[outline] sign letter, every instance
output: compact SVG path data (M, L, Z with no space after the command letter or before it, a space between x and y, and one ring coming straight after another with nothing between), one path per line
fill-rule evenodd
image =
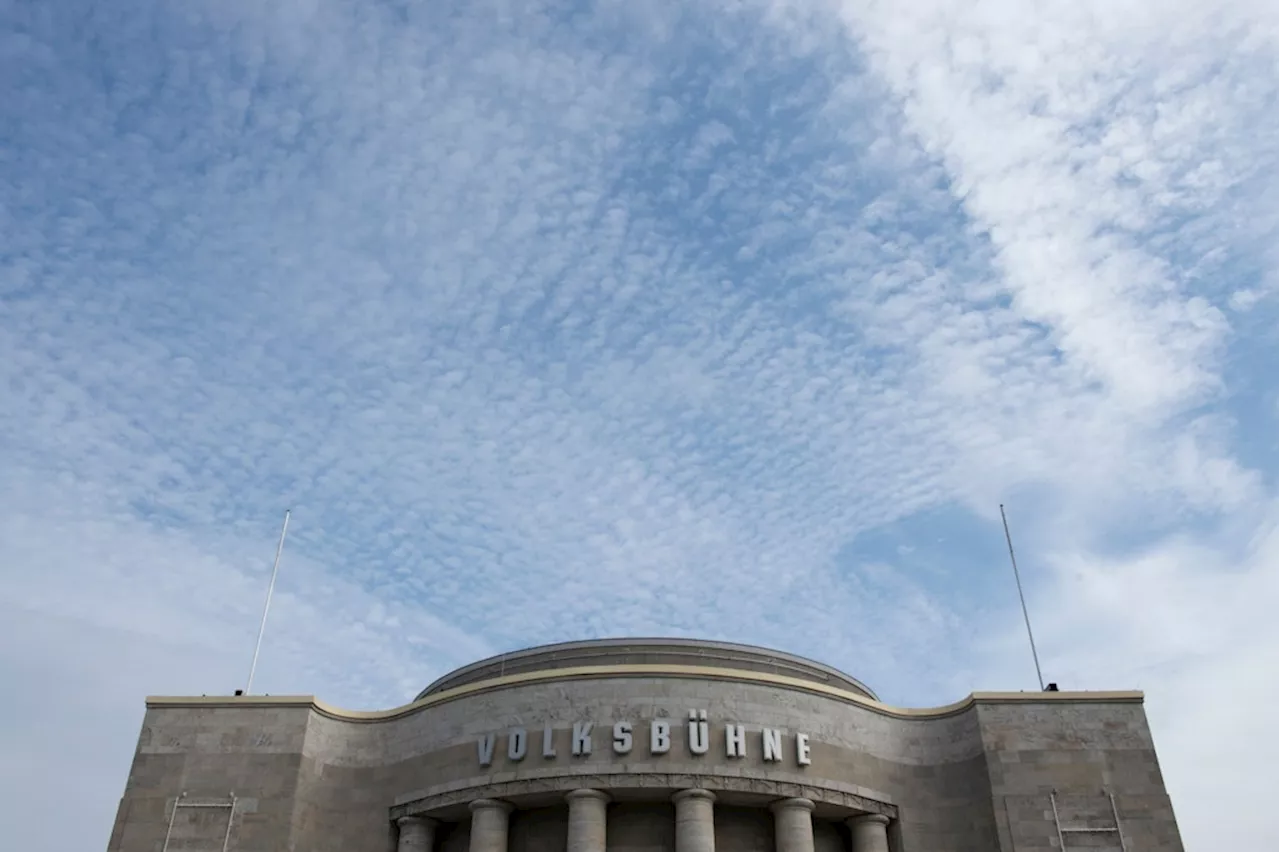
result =
M727 724L725 729L726 739L726 749L728 758L742 758L746 756L746 748L745 727L742 725Z
M650 750L652 754L664 754L669 752L671 743L670 726L669 720L654 720L651 725Z
M767 728L762 730L762 744L763 760L767 762L779 762L782 758L782 738L781 731L777 729L769 729Z
M575 756L587 756L591 754L591 733L593 725L591 722L575 722L573 728L572 754Z
M496 737L494 734L487 734L479 738L478 743L478 754L481 767L487 767L491 765L494 753Z
M807 734L802 734L798 733L796 736L796 752L798 765L807 766L811 764L809 737Z
M527 731L523 728L514 728L509 732L508 739L508 758L513 761L518 761L523 759L527 752Z
M544 728L542 740L542 757L553 760L556 756L556 752L553 739L553 727L548 723Z
M691 753L695 755L701 755L706 753L709 747L709 734L706 710L691 710L689 712L688 735L688 746Z
M613 751L617 754L628 754L632 749L633 744L632 725L629 721L619 721L613 725Z

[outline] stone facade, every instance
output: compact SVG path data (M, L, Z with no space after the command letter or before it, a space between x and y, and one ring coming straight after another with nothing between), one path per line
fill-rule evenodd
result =
M715 849L769 852L1038 852L1059 849L1178 852L1182 849L1139 693L978 693L951 706L926 710L892 709L847 675L791 656L742 646L669 640L610 640L541 648L469 667L442 679L405 707L374 713L344 712L307 697L151 698L108 851L369 852L537 852L568 849L572 852L711 852Z

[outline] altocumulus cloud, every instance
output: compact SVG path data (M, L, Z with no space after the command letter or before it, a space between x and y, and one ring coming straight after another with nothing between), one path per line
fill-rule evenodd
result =
M1049 2L1028 10L1010 2L470 3L68 2L0 10L0 659L6 835L28 851L104 846L147 693L226 693L243 682L281 510L295 512L257 687L365 708L400 704L442 671L486 653L543 641L617 634L697 635L782 646L847 668L897 704L945 703L974 688L1034 688L995 506L1011 507L1047 672L1067 688L1143 688L1188 848L1275 849L1276 773L1276 9L1258 2Z

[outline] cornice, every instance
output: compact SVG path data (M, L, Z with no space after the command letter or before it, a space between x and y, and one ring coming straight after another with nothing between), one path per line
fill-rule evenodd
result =
M408 716L461 698L519 686L575 680L604 680L622 678L666 678L711 680L763 685L816 695L858 706L875 713L893 718L921 720L943 718L966 711L980 704L1143 703L1142 691L1010 692L975 692L955 703L933 708L900 708L867 698L851 691L794 677L726 668L685 665L636 665L589 666L535 671L497 677L433 693L406 705L385 710L367 711L346 710L326 703L312 696L151 696L146 699L147 708L198 707L205 708L304 707L334 720L362 723L389 721Z

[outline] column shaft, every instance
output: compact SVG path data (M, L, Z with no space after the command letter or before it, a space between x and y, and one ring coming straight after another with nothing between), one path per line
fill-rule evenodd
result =
M598 790L580 789L566 794L569 808L566 852L605 852L606 847L608 795Z
M814 852L814 839L812 819L814 804L811 800L800 798L791 798L776 802L770 807L774 815L776 852Z
M397 852L432 852L434 840L435 821L428 818L411 816L397 819L398 835Z
M852 844L853 852L889 852L887 828L890 821L888 817L878 814L867 814L851 818L847 821L852 833Z
M471 802L469 806L472 815L469 848L470 852L507 852L509 815L512 809L509 804L496 800L480 799Z
M688 789L676 793L672 798L676 812L676 835L675 852L714 852L715 846L714 819L714 808L715 796L710 791L701 789Z

